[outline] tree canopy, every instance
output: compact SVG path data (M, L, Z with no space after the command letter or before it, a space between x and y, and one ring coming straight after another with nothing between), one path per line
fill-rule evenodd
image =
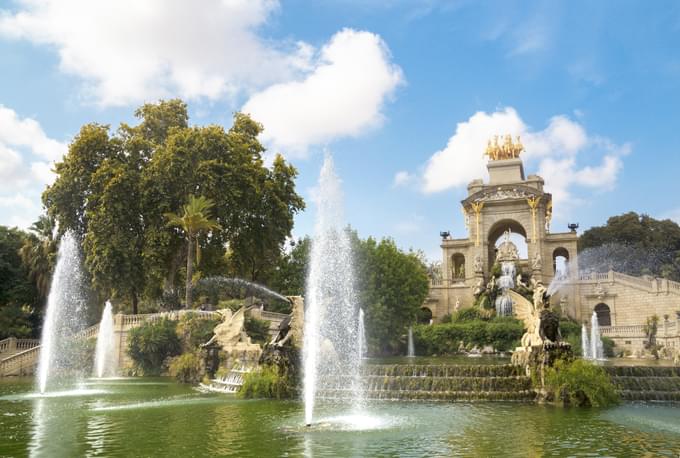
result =
M658 220L646 215L629 212L621 215L610 217L605 225L588 229L579 238L579 265L580 269L603 271L611 268L632 275L651 275L680 281L680 226L671 220Z
M195 239L203 255L202 267L207 275L228 273L251 280L266 281L281 254L283 244L292 229L294 214L304 209L304 202L294 189L297 171L280 156L275 158L271 167L266 167L262 156L265 150L257 138L263 127L245 114L235 113L233 126L228 131L218 125L190 126L186 104L178 99L142 105L135 113L140 122L135 127L122 123L114 133L108 125L88 124L82 127L63 160L55 166L56 180L42 195L49 215L55 219L61 233L71 228L82 238L85 264L99 292L130 304L135 312L140 296L152 301L178 297L187 273L182 267L187 255L184 234L167 224L165 214L178 213L191 195L200 195L213 202L212 215L219 226L207 237L199 236Z

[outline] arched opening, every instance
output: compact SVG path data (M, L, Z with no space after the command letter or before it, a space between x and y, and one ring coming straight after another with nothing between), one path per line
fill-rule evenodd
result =
M611 326L611 318L610 309L608 305L604 303L600 303L595 306L594 310L597 316L599 326Z
M505 219L495 223L489 231L488 235L489 257L489 267L495 263L498 253L499 248L506 240L506 233L509 234L509 239L517 249L517 255L518 259L528 259L528 254L527 233L523 226L515 220L509 219Z
M454 282L460 282L464 281L466 276L465 267L465 259L464 255L460 253L452 254L451 261L451 270L452 278Z
M431 310L427 307L423 307L418 310L416 318L418 323L421 324L429 324L432 319L433 315Z
M553 251L553 268L554 276L559 279L567 278L569 271L569 253L567 249L562 247L559 247Z

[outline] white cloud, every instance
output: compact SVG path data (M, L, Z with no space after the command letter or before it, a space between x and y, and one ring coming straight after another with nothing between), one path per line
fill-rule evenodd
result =
M67 145L47 136L38 122L30 118L22 118L11 109L0 105L0 206L3 210L0 214L0 224L23 227L27 227L36 219L40 212L40 197L45 185L53 183L54 175L51 170L54 161L60 160L67 151Z
M445 148L434 153L425 166L424 177L424 189L426 193L438 192L454 187L466 185L473 179L486 176L485 160L482 155L491 136L500 133L508 133L514 135L520 135L526 127L513 108L506 108L505 110L492 113L477 112L468 120L457 125L455 134L450 138Z
M327 143L339 137L356 136L369 129L379 126L383 121L382 107L403 79L401 69L392 63L388 48L379 36L369 32L344 29L334 35L322 49L313 64L311 72L301 79L274 85L254 95L247 101L242 110L264 124L263 140L276 148L280 148L302 155L306 153L309 146Z
M181 0L119 0L101 1L79 0L18 0L18 12L0 11L0 35L53 47L58 51L61 71L83 78L86 84L86 93L103 105L124 105L171 95L178 95L190 99L200 98L217 99L246 88L259 87L293 76L298 67L306 65L307 45L300 46L290 43L274 43L258 36L258 30L279 6L276 0L203 0L198 4Z
M16 113L11 109L0 105L0 139L6 146L21 147L28 147L33 154L49 160L55 160L61 158L64 152L64 144L47 137L38 122L30 118L20 119Z
M410 173L406 171L398 171L395 175L393 181L393 187L398 187L405 186L410 183L415 179L415 176Z
M589 135L584 126L562 115L551 118L546 128L540 131L531 130L512 107L491 113L477 112L466 121L458 124L454 135L449 139L446 147L434 153L425 165L423 191L431 193L466 185L473 179L489 177L485 165L487 160L482 155L488 139L497 134L521 135L526 151L522 154L525 164L537 169L539 174L545 179L547 191L553 194L555 214L558 218L568 211L570 205L579 201L574 190L581 188L598 191L610 190L614 187L623 165L622 157L631 152L630 144L619 145L604 137ZM585 161L589 165L578 165Z

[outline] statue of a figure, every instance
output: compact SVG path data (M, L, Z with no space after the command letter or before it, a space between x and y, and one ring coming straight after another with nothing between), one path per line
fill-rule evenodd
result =
M535 285L533 293L533 304L535 310L541 310L544 306L544 297L547 290L539 280Z
M519 287L529 288L527 284L523 282L522 275L521 273L518 273L516 280L516 285Z
M488 284L487 285L487 289L491 291L494 289L495 289L495 276L492 275Z
M537 252L534 257L532 262L532 266L533 270L541 270L542 268L542 262L540 253Z
M461 306L459 298L456 298L456 301L454 307L454 311L457 312L460 310L460 306Z
M475 298L476 298L483 293L485 289L484 285L484 281L483 278L480 278L477 283L473 291L473 294Z
M483 271L483 267L482 260L480 255L476 255L474 259L474 269L475 273L479 273Z
M461 264L459 269L458 276L460 278L465 278L465 266L462 264Z

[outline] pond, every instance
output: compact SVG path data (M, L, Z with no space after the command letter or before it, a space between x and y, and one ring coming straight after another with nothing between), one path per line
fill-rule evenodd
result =
M311 428L304 428L302 403L292 401L240 400L228 395L206 394L164 378L136 378L86 381L77 390L44 397L33 396L33 381L29 379L0 379L0 456L34 456L57 457L93 456L235 456L241 457L298 456L541 456L572 456L576 455L625 456L651 455L677 457L680 453L680 407L660 404L626 404L610 409L567 409L523 403L446 403L378 402L368 404L361 414L346 412L338 405L322 404L316 413L317 423Z

